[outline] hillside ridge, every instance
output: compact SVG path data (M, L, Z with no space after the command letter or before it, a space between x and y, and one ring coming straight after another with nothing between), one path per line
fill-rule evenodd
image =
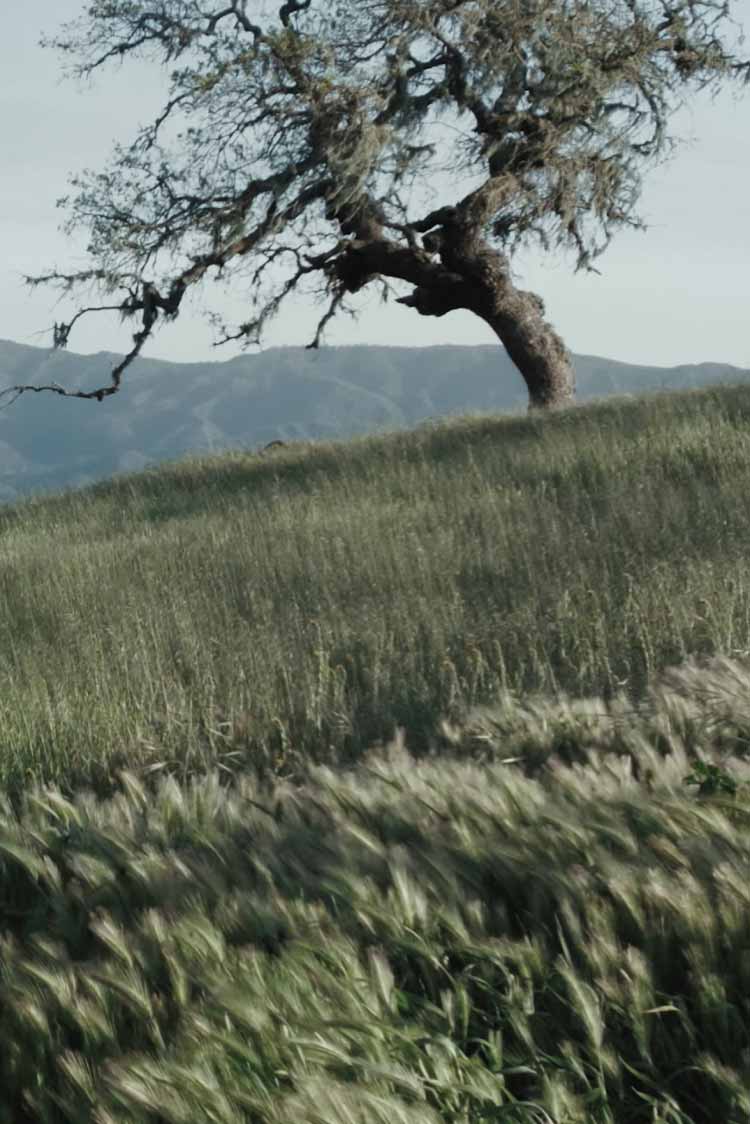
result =
M161 359L139 359L129 371L121 392L102 405L51 395L25 395L0 412L0 503L39 492L72 488L193 453L260 447L271 441L344 439L361 434L411 428L428 419L474 413L524 414L528 397L521 378L503 350L493 344L471 346L440 344L417 348L398 345L332 345L313 353L301 347L270 347L264 351L211 362L178 363ZM589 355L576 355L577 400L742 382L750 378L749 370L710 361L672 367L649 366ZM17 384L55 381L72 388L100 386L119 353L107 351L84 355L0 339L0 388Z

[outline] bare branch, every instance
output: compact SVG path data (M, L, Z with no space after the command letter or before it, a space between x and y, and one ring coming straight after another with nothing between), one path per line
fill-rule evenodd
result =
M336 313L343 304L344 300L344 291L338 291L333 294L328 308L318 323L314 337L312 341L305 346L307 350L314 349L318 349L326 326L334 317Z
M280 19L283 25L288 28L290 25L291 17L297 13L309 9L312 0L288 0L280 7Z

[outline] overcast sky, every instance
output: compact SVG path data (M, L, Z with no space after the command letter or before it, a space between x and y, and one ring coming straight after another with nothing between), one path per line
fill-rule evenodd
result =
M623 232L597 264L602 276L573 274L570 260L553 259L535 251L515 260L519 282L543 296L549 317L574 352L599 355L629 362L666 365L710 360L750 366L750 89L737 97L730 91L715 100L704 95L674 121L675 132L690 141L669 164L649 174L640 210L650 229L644 234ZM129 140L138 123L148 121L159 106L164 80L156 67L128 63L121 69L102 71L96 82L85 86L62 79L59 56L37 45L41 32L51 33L84 8L83 0L30 0L6 5L0 42L0 124L4 165L0 177L0 338L49 347L51 323L71 314L70 304L58 304L50 290L27 291L21 277L54 268L82 267L84 240L71 243L57 231L63 216L54 203L66 191L69 172L103 165L114 139ZM362 295L359 322L344 317L330 325L326 340L330 344L368 343L409 345L493 343L496 337L475 317L460 311L435 320L391 303L383 307L376 292ZM151 340L143 354L181 361L230 358L242 350L235 344L213 349L210 327L199 317L200 300L183 306L188 313ZM69 343L72 352L126 351L129 330L104 317L91 316L78 323ZM287 305L266 335L263 346L308 343L319 313L313 305L297 302ZM736 0L732 11L747 33L750 29L750 0ZM222 305L239 320L245 315L241 303Z

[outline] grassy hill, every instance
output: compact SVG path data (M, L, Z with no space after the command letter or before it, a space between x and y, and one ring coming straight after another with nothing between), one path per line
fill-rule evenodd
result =
M344 346L311 351L301 347L277 347L219 362L175 363L140 357L129 370L120 393L101 404L45 394L26 394L0 413L0 502L97 482L117 472L134 472L174 458L220 452L237 447L257 448L271 441L338 441L377 432L407 430L431 418L481 413L526 412L529 394L516 368L500 346L441 346L428 347ZM664 368L623 363L601 357L574 355L578 401L599 396L749 382L750 371L715 362ZM0 339L0 388L27 383L90 389L108 382L115 355L106 353L84 356L63 350L27 346Z
M750 1114L748 765L750 617L750 387L736 387L579 407L550 418L471 418L388 436L195 459L0 510L0 745L0 1120L102 1124L451 1122L737 1124Z

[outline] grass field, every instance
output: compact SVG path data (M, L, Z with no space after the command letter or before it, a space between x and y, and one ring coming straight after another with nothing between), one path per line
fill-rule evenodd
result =
M750 731L750 389L742 387L593 405L545 418L478 418L347 443L191 460L69 494L0 509L0 786L0 1094L0 1122L336 1124L516 1121L522 1124L735 1124L750 1119L750 840L745 782Z

